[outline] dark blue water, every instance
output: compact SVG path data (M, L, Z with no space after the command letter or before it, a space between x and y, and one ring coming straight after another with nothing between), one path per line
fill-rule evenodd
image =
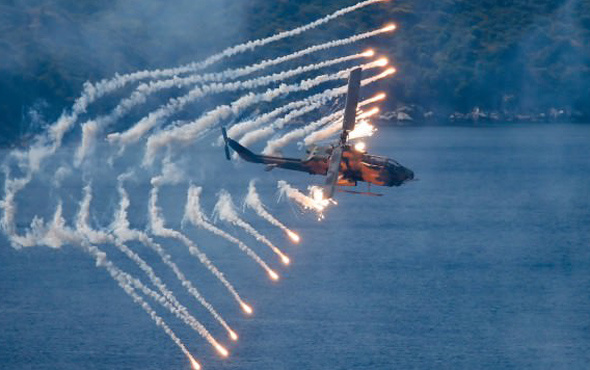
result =
M257 311L253 318L243 316L226 292L178 243L160 238L184 271L242 337L238 344L227 344L233 355L222 361L204 340L154 305L206 369L499 369L587 369L590 362L590 125L541 125L537 126L464 128L460 127L384 129L368 143L371 152L392 156L415 171L420 180L397 189L378 189L387 195L380 198L338 194L339 205L330 209L322 223L286 202L276 203L276 180L285 179L299 188L322 179L276 170L269 174L252 165L231 166L226 162L202 163L203 168L226 166L203 174L200 181L205 184L204 203L210 212L216 190L224 186L237 196L244 195L249 178L257 175L259 192L271 212L303 235L301 246L290 246L280 232L249 211L243 217L291 254L294 265L284 270L265 249L239 230L221 225L258 250L283 276L279 283L270 283L261 270L232 245L190 225L183 230L201 246ZM0 369L189 369L189 364L180 351L94 262L73 245L59 250L37 248L15 251L4 240L0 248ZM223 330L185 294L159 260L142 246L132 244L153 266L186 305L222 342L227 343ZM163 188L161 203L172 226L179 227L187 186ZM133 185L131 217L135 227L145 223L145 201L149 187L146 182ZM34 188L20 199L22 225L45 202ZM98 185L95 207L109 209L117 199L112 185ZM109 246L102 246L117 264L141 277L140 271ZM79 190L71 190L70 204L79 199ZM97 224L111 216L97 214Z

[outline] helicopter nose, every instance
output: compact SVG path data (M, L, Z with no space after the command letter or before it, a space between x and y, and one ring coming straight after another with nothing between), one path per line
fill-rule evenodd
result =
M406 168L406 175L407 181L415 179L414 178L414 172L411 170Z

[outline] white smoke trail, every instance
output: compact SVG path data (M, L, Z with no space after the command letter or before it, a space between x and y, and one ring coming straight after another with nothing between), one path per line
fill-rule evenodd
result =
M346 78L346 74L352 69L347 69L331 75L322 75L310 80L305 80L298 84L287 85L283 84L277 88L267 90L266 92L257 94L251 93L243 96L229 105L221 105L210 111L200 118L183 126L177 127L157 133L149 137L146 146L146 151L144 159L144 164L150 164L153 162L157 149L175 142L186 144L194 141L203 130L233 115L237 115L243 110L255 104L262 102L269 102L279 97L283 97L293 92L301 91L305 91L323 83L339 79Z
M271 125L251 131L245 134L239 141L240 144L247 147L255 142L271 135L278 129L282 129L285 124L296 118L304 115L312 111L321 107L324 103L317 101L294 110L293 110L284 116L274 121ZM236 153L233 154L237 157Z
M381 29L354 35L346 38L335 40L321 44L314 45L309 47L287 55L273 59L263 61L253 65L239 68L232 70L228 70L218 73L211 74L210 78L217 80L234 79L260 70L272 66L283 63L290 60L297 59L312 53L350 44L387 32L391 31L391 27L386 27ZM370 50L369 51L359 54L359 56L370 57L374 55L374 51Z
M203 188L192 185L189 189L188 198L185 213L185 220L189 221L195 225L213 233L221 237L238 246L240 250L250 257L252 259L268 273L271 278L275 279L276 274L255 252L244 243L235 237L212 224L202 210L200 206L200 195ZM248 308L244 307L245 311L251 310L248 306Z
M266 146L263 151L263 154L268 155L276 153L278 149L283 147L293 140L303 137L308 134L329 123L330 122L339 120L343 116L343 112L339 111L324 117L316 121L305 126L291 131L287 133L279 138L268 141Z
M160 121L183 108L188 103L210 94L247 89L252 89L295 76L299 74L356 59L369 56L367 53L361 53L331 60L241 82L221 84L211 84L195 88L183 97L171 99L167 105L158 109L142 119L132 128L122 133L113 133L108 136L109 141L128 144L138 140L146 132L157 125ZM146 102L147 96L166 88L179 87L201 82L220 80L223 75L233 78L248 74L266 67L267 65L260 66L256 65L237 70L229 70L225 72L200 75L194 75L182 78L177 76L171 79L160 81L153 81L148 84L141 84L131 96L121 101L109 115L85 122L82 126L82 140L76 152L74 164L78 167L86 156L93 150L98 132L116 121L136 106ZM276 63L267 63L271 65Z
M310 30L346 14L375 3L382 2L386 0L367 0L346 8L341 9L331 14L306 25L287 31L282 32L266 38L252 41L229 48L218 54L212 56L200 63L200 69L215 63L224 58L256 48L281 39L298 35L306 31Z
M24 246L34 246L35 234L39 232L43 225L43 220L39 218L35 218L32 222L30 232L23 236L16 235L16 229L14 223L14 218L17 206L14 201L17 194L29 183L32 178L31 172L23 178L11 179L7 170L5 169L6 176L5 185L5 197L0 206L5 210L2 219L0 220L2 227L11 240L11 244L16 248ZM247 121L231 127L228 131L229 136L234 136L258 126L275 118L281 114L297 108L312 104L318 100L325 102L338 96L344 95L347 91L346 86L341 86L312 96L305 99L289 103L261 116L253 121ZM366 79L361 82L362 86L365 86L395 73L395 69L390 69L380 74Z
M167 325L162 318L158 316L154 310L136 293L134 289L129 283L130 276L119 269L111 262L106 258L106 254L96 247L89 244L89 241L86 239L83 231L73 230L66 226L65 220L62 215L62 204L59 202L51 224L47 225L44 235L39 234L35 245L45 245L54 248L59 248L65 244L78 245L85 251L95 258L97 267L104 267L110 275L127 294L147 312L157 325L161 327L190 360L192 364L197 364L193 357L188 351L182 342ZM87 212L88 208L84 205L81 209L78 219L78 224L87 222L88 216ZM89 203L86 196L81 204Z
M315 131L306 136L303 142L304 145L307 146L311 145L319 141L324 140L333 136L339 133L342 129L342 120L337 120L331 124L317 131ZM376 128L367 121L359 117L359 120L356 125L354 130L350 133L348 139L352 140L373 135L376 130Z
M132 300L136 303L150 316L157 326L161 327L163 330L187 357L194 369L200 369L200 366L177 335L172 330L167 324L145 300L139 295L136 292L132 285L138 286L144 294L151 296L160 303L166 302L166 300L140 283L139 280L131 278L130 275L123 272L110 261L106 259L106 254L96 247L89 244L83 241L80 244L86 252L95 258L97 267L103 267Z
M158 70L147 70L121 75L117 75L111 79L105 79L97 83L85 82L81 96L76 99L70 113L63 113L57 121L49 128L48 135L38 138L36 142L26 153L21 152L20 159L26 159L26 167L34 173L38 170L43 159L53 154L61 145L64 136L73 126L80 115L86 113L88 106L100 98L129 84L145 79L155 79L173 76L178 74L192 72L203 69L214 64L225 58L257 48L282 39L298 35L346 14L383 0L367 0L346 8L341 9L329 15L303 26L288 31L284 31L269 37L248 42L230 47L200 62L191 63L180 67Z
M342 120L336 120L326 127L317 131L313 132L304 138L303 144L306 146L309 146L317 142L328 138L336 134L342 130Z
M114 226L113 225L114 233L121 234L125 237L135 239L136 237L129 229L127 218L127 209L129 206L129 199L125 191L122 186L119 186L119 192L121 195L121 202ZM233 337L232 333L234 332L227 323L215 309L201 294L191 283L190 292L195 298L227 331ZM195 246L183 235L173 230L164 228L157 224L158 219L156 222L156 227L153 227L154 234L161 236L177 238L181 240L191 247L195 248ZM153 218L152 212L157 196L157 187L153 187L150 200L150 214ZM127 254L128 249L122 248L123 252ZM134 256L130 255L130 259Z
M90 204L92 200L92 195L91 186L87 185L84 189L84 197L80 202L78 215L76 223L77 232L88 240L91 244L113 244L137 264L146 274L161 293L161 295L152 291L136 279L129 277L128 278L137 288L153 298L164 307L196 331L218 350L219 345L202 324L191 315L186 308L178 301L174 295L154 272L151 267L136 254L123 244L126 240L138 239L137 232L128 228L128 221L126 215L126 208L119 211L115 223L118 225L116 229L117 237L122 236L131 239L118 239L107 233L99 230L94 230L89 226L90 208ZM124 207L128 206L128 198L125 196L121 203Z
M30 174L22 178L11 178L8 166L4 166L5 177L4 188L4 199L0 202L0 206L3 210L3 215L0 224L4 232L9 239L13 248L19 248L25 246L25 244L29 244L20 239L17 233L15 219L17 209L17 205L15 201L16 196L32 179Z
M136 238L131 230L124 226L127 219L123 220L121 215L127 211L120 211L117 216L113 229L117 237L114 241L114 245L129 258L137 264L142 271L144 271L150 280L162 293L172 305L171 306L176 308L173 312L177 314L182 319L186 318L189 324L205 339L217 348L217 342L205 327L200 322L193 318L189 319L191 316L186 308L181 304L148 264L138 255L123 243L123 240L131 240ZM198 295L197 300L208 310L211 306ZM122 204L126 202L122 201Z
M287 196L288 198L293 200L305 209L311 210L315 211L320 219L324 218L323 217L323 212L330 203L330 200L324 199L320 189L316 187L310 187L312 197L308 196L304 194L298 190L290 186L286 181L280 180L278 183L278 188L280 192L280 196Z
M347 85L336 88L330 89L301 100L291 102L262 115L255 119L239 123L230 127L227 132L230 137L235 138L261 125L271 121L280 115L291 110L303 107L310 105L314 105L319 102L325 103L330 100L343 95L347 93ZM393 73L390 69L380 74L363 80L362 79L361 86L366 86L392 74ZM222 143L223 139L220 137L218 142Z
M206 254L201 251L187 236L175 230L165 227L165 221L161 213L161 209L157 205L159 188L157 184L161 182L155 177L152 181L153 187L150 194L149 209L150 228L155 235L179 240L186 245L192 255L198 258L201 263L222 283L242 308L245 303L232 285L209 259ZM221 316L220 316L209 303L208 309L215 318L223 325L234 340L238 338L235 333L229 326ZM201 296L195 288L191 292L196 298ZM200 299L206 303L202 297Z
M190 92L183 96L178 98L173 98L164 106L150 113L136 124L126 131L122 133L113 133L108 136L108 140L112 143L116 142L124 145L132 143L138 140L146 133L155 127L163 120L182 109L188 104L210 94L235 91L247 89L251 90L274 83L276 83L303 73L319 69L364 57L364 54L357 54L335 59L334 59L281 72L244 81L239 81L228 83L214 83L193 88ZM78 152L78 157L82 157L84 153L88 151L88 147L82 146ZM132 106L129 101L124 102L125 106ZM87 132L93 132L91 129Z
M309 80L305 80L298 84L286 85L282 85L277 88L268 90L264 93L255 94L251 93L242 97L229 105L222 105L210 111L200 118L188 124L160 132L150 136L146 144L146 150L144 158L144 165L148 165L152 163L159 148L169 145L173 143L177 143L185 145L192 142L206 129L229 117L229 116L238 114L243 110L255 104L262 102L269 102L279 97L284 97L293 92L306 91L323 83L335 80L347 78L351 71L357 67L342 70L334 74L328 75L322 75ZM362 67L366 69L381 67L383 66L383 59L363 65Z
M278 248L264 236L248 223L241 219L237 213L230 194L223 189L220 193L218 202L215 209L218 217L222 220L230 223L241 228L251 235L257 240L268 246L273 252L279 256L282 262L286 265L290 264L290 259Z
M200 295L189 280L185 276L175 263L171 259L170 255L165 252L163 248L144 233L138 230L129 229L129 223L126 214L126 208L119 211L118 218L116 222L117 226L115 233L119 239L112 242L116 244L132 240L138 240L158 253L164 263L172 269L176 276L183 286L192 295L198 300ZM178 315L183 314L188 320L188 324L203 335L201 329L202 325L199 324L177 300L165 287L155 283L164 296L173 304L172 308L165 306ZM228 332L232 339L237 339L237 335L230 328ZM124 198L127 200L122 202L124 207L128 207L128 197L125 194ZM213 340L209 342L217 348L217 342ZM224 328L228 329L227 324Z
M271 224L281 229L293 242L298 243L300 239L299 235L289 229L282 223L276 218L267 211L262 202L256 190L255 184L255 180L251 180L248 189L248 193L245 199L245 204L252 209L261 217L268 221Z
M284 146L289 142L295 139L309 135L304 140L304 145L310 145L318 141L330 136L342 129L342 120L343 112L338 112L325 117L302 128L297 129L290 132L278 139L269 141L263 153L271 153ZM360 108L378 101L385 99L385 94L381 93L373 97L360 102L357 107ZM331 124L324 129L316 132L313 132L328 124ZM349 135L349 140L354 138ZM362 117L357 116L357 119Z
M257 141L274 133L276 129L282 129L286 123L295 118L301 116L321 107L327 101L343 95L347 92L347 86L342 86L338 88L330 89L302 100L289 103L270 112L254 120L241 123L234 126L228 131L228 135L235 138L236 133L254 129L256 127L273 119L280 113L291 110L288 114L278 120L274 120L272 124L266 127L246 133L243 138L239 140L242 145L247 146ZM361 85L365 86L389 75L392 73L391 69L378 75L362 80ZM378 66L383 66L383 61L378 61L362 66L366 69Z

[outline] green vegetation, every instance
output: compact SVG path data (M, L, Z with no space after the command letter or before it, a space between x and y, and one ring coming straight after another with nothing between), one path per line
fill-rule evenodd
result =
M470 111L476 106L489 110L510 110L524 113L546 111L553 107L568 109L584 115L587 121L590 114L590 18L590 0L442 0L438 1L422 0L405 1L400 0L364 9L336 22L334 34L343 29L354 33L377 27L393 19L400 27L396 33L378 41L379 50L391 57L400 72L388 87L399 102L420 104L430 109L445 111ZM296 7L289 1L261 2L249 25L259 24L259 34L271 33L274 28L289 28L295 25L298 19L311 19L314 12L326 13L341 6L341 1L331 0L319 2L312 0L299 0ZM260 19L274 19L274 22L264 23ZM279 19L272 14L289 14Z
M590 111L590 0L399 0L369 7L333 22L312 33L273 45L255 56L276 55L311 44L377 28L389 21L395 21L400 27L394 34L367 42L393 60L400 73L383 87L391 90L397 104L417 104L440 112L469 111L476 106L486 110L511 110L525 113L544 111L554 107L577 111L588 121ZM214 9L205 1L126 0L101 2L86 0L8 0L0 6L0 144L7 144L29 129L28 109L41 99L47 102L49 118L55 118L64 107L70 106L86 80L96 81L113 75L141 69L176 65L201 58L234 43L265 36L303 24L354 2L338 0L290 0L218 1Z

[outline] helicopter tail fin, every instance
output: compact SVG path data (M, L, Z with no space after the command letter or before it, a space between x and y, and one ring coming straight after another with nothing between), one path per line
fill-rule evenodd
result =
M225 145L225 154L227 159L231 160L230 152L229 148L233 149L241 158L247 161L257 163L266 163L262 160L261 156L254 153L234 140L228 137L227 133L225 128L222 128L222 133Z
M228 146L228 140L227 133L225 127L222 127L222 134L224 141L224 147L225 153L227 160L231 160L230 152Z

